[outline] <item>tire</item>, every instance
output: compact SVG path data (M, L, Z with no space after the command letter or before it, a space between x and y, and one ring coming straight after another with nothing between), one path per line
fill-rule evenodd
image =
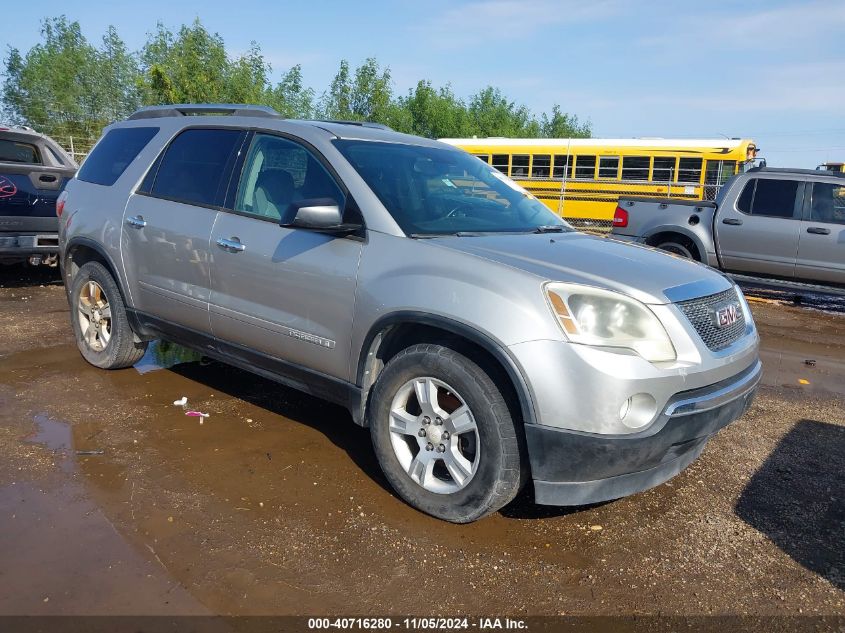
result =
M656 248L685 258L697 261L697 258L688 245L683 243L680 241L666 241L657 245Z
M70 292L71 320L78 348L85 360L97 367L105 369L118 369L131 366L141 359L147 348L147 342L137 342L128 320L121 294L115 281L107 269L98 262L88 262L82 266L72 280Z
M468 523L492 513L506 505L518 494L527 474L527 462L518 429L505 399L490 375L473 361L449 348L431 344L420 344L405 349L387 363L373 388L369 410L369 426L376 456L386 477L399 496L412 506L435 517L456 523ZM431 393L432 387L437 395L432 399L437 405L427 409L417 394Z

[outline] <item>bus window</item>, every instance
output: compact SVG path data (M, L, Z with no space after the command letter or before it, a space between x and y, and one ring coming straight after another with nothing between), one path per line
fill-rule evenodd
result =
M569 168L568 157L567 155L557 155L554 157L553 174L552 173L553 178L558 178L571 177L571 173Z
M595 179L596 156L579 156L576 157L575 168L575 179Z
M617 179L619 170L619 157L603 156L599 160L599 171L598 176L602 179Z
M679 158L678 177L678 181L684 183L700 183L701 180L703 159L697 158Z
M627 156L622 158L622 180L633 180L644 181L648 180L648 176L650 159L648 156Z
M721 185L728 179L735 174L736 165L736 161L728 161L708 160L706 164L705 175L705 184Z
M534 155L532 164L531 173L532 178L549 178L550 171L551 155Z
M509 173L508 172L509 164L509 156L506 154L492 154L492 166L496 169L505 174Z
M676 169L676 157L655 157L653 166L652 181L657 182L671 182L674 180L674 176Z
M529 155L512 155L511 172L511 177L527 177L529 170L529 162L530 158Z
M488 163L488 155L484 154L479 154L475 156L485 163Z

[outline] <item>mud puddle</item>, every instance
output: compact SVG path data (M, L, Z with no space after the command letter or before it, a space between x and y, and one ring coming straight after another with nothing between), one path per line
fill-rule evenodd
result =
M171 576L160 562L152 561L124 538L90 496L85 483L75 476L82 465L77 459L88 460L92 427L72 427L67 423L39 413L35 418L35 432L24 438L23 442L39 446L50 452L60 472L44 481L13 480L0 485L0 555L0 586L15 587L13 592L0 592L0 614L65 615L110 615L152 612L170 615L203 615L211 613Z

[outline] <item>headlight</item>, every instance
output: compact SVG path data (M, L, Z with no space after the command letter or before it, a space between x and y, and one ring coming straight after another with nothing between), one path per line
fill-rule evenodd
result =
M671 361L676 359L676 352L665 329L656 316L645 304L622 294L593 287L559 283L549 283L545 288L551 308L568 339L573 342L588 345L631 349L650 362Z

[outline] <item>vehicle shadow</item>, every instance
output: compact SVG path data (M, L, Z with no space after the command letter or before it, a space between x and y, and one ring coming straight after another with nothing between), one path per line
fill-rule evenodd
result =
M0 264L0 288L19 288L43 285L57 285L62 283L59 267L39 266L30 266L22 264Z
M368 430L355 424L347 410L341 407L224 363L213 361L205 362L186 362L169 367L169 371L291 420L308 426L320 432L339 448L346 452L359 469L389 493L396 496L383 474L373 451ZM188 354L196 354L187 350Z
M780 442L762 466L753 476L739 498L735 508L736 514L749 525L764 534L783 551L804 567L822 576L841 590L845 590L845 427L805 419L798 422Z

